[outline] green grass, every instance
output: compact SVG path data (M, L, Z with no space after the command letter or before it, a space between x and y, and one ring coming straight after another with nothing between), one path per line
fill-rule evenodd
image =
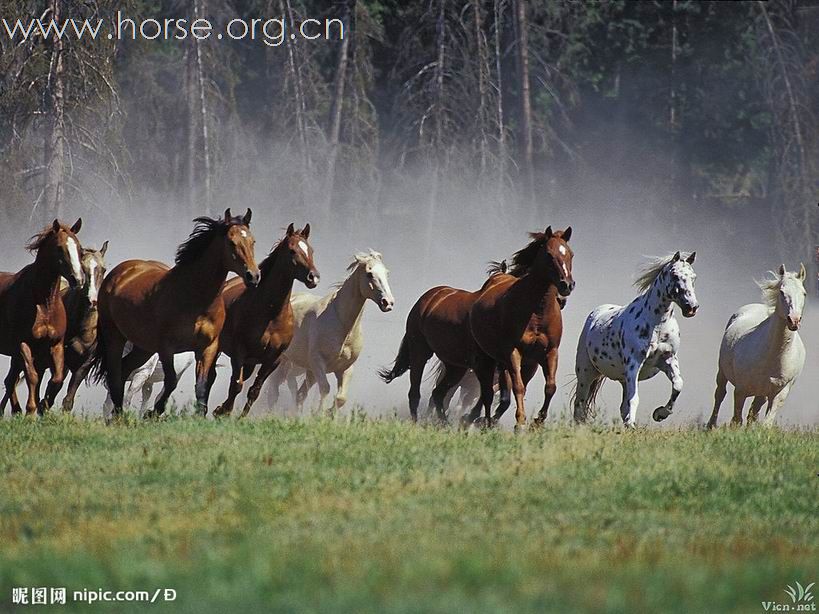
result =
M819 449L817 433L772 430L658 431L558 427L520 436L498 431L465 433L392 421L203 421L189 417L107 427L100 422L50 416L42 420L0 420L0 612L9 609L13 586L63 586L69 589L69 604L58 611L228 612L233 611L416 612L579 611L612 612L759 612L766 600L784 601L786 584L819 580ZM175 604L71 605L72 589L152 590L163 586L178 590Z

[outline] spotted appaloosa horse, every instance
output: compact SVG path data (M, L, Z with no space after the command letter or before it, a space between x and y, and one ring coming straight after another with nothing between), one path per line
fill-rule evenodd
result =
M678 251L674 255L653 261L636 280L635 286L643 292L627 306L600 305L587 318L578 343L575 372L577 380L574 403L574 419L578 422L586 421L588 410L605 378L620 381L624 390L620 410L623 421L629 427L634 426L638 404L638 380L649 379L662 370L672 383L672 392L667 405L655 409L653 416L655 421L662 421L670 415L683 386L677 355L680 341L679 326L674 316L674 304L678 305L685 317L693 317L699 308L694 289L696 275L692 266L696 254L683 255Z

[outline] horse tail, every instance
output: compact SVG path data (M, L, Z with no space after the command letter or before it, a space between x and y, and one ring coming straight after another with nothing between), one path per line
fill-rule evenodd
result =
M594 409L596 405L598 395L601 389L603 384L607 378L603 377L599 377L590 384L589 393L584 410L588 411ZM569 400L570 407L574 408L577 396L577 380L575 377Z
M101 333L104 330L103 323L104 318L102 310L98 310L98 320L96 340L94 347L91 353L90 366L86 380L89 383L95 384L106 383L106 378L109 367L106 361L105 335Z
M410 360L410 352L409 343L406 333L400 345L398 353L394 361L391 369L385 367L378 370L378 375L385 383L389 383L409 370L411 365Z

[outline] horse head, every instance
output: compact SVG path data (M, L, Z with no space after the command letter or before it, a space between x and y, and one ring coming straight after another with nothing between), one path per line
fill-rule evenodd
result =
M806 277L806 269L802 263L799 272L788 272L782 263L777 272L776 284L771 287L771 292L777 292L774 296L775 304L775 313L785 321L789 331L797 331L800 326L807 293L803 283Z
M696 274L692 266L695 260L696 251L684 257L678 250L666 265L663 271L664 290L668 297L679 306L684 317L694 317L699 307L694 287L696 278Z
M83 284L85 277L81 266L80 255L82 248L77 236L82 224L82 219L78 218L74 225L69 228L56 219L53 223L41 232L33 237L27 246L29 250L37 253L36 261L47 262L52 265L58 274L66 279L71 287Z
M108 246L108 241L105 241L99 250L95 250L91 248L82 248L81 265L85 278L83 289L86 297L89 303L92 307L96 307L98 297L98 293L105 275L106 269L104 257Z
M282 242L283 246L288 250L289 256L288 262L292 268L294 278L305 284L307 288L312 289L319 285L320 275L314 263L313 256L313 249L308 241L310 233L310 223L306 224L304 229L296 230L292 222L287 228L286 235Z
M572 273L573 252L568 244L572 234L572 228L568 227L564 230L553 231L550 225L544 232L540 233L543 249L539 252L537 261L541 267L545 267L547 273L556 286L561 297L568 297L576 286Z
M383 262L382 255L378 252L371 250L369 252L356 254L354 262L348 267L359 276L359 290L364 297L373 301L382 312L388 312L392 310L395 302L388 280L389 272Z
M249 229L252 212L249 208L243 217L232 217L230 208L225 210L224 223L227 227L225 234L225 257L228 268L239 275L247 286L254 287L258 285L260 278L260 272L255 260L254 250L255 239Z

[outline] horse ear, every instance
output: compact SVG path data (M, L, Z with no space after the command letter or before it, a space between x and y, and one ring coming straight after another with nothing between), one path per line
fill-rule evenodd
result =
M301 232L301 234L304 239L308 239L310 234L310 225L311 224L307 223Z
M292 223L290 223L286 231L287 236L292 236L295 232L294 224Z
M232 218L231 210L232 209L228 208L225 211L224 216L224 220L225 222L229 222Z
M552 237L553 233L551 225L545 229L544 234L547 239Z
M695 260L696 255L696 251L694 251L686 258L686 262L689 264L693 264Z
M246 213L244 216L242 221L245 226L249 226L251 220L252 214L252 212L250 208L248 208Z
M672 259L672 262L676 262L680 260L681 259L681 255L680 251L677 251L674 255Z
M781 264L778 270L778 273L780 276L785 275L786 271L786 268L784 264Z
M52 228L55 232L60 230L60 224L59 220L55 218L52 224Z
M82 219L80 216L71 228L71 231L75 234L77 234L80 230L82 226Z
M570 239L572 234L572 230L571 226L568 226L563 232L562 237L565 242L568 242Z
M805 280L807 275L806 270L806 269L803 263L800 263L799 279L800 281L804 281Z
M107 251L109 241L107 239L103 244L99 251L101 256L104 256Z

